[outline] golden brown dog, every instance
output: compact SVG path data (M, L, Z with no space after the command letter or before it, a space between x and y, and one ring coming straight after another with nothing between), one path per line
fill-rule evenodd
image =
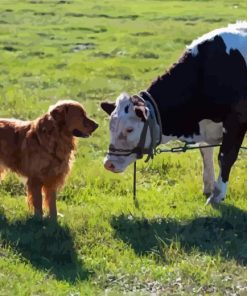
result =
M75 141L74 137L88 137L98 127L97 123L87 117L86 113L81 104L75 101L69 100L64 101L60 101L49 108L48 112L39 118L33 121L23 121L12 119L0 119L0 174L7 168L27 178L28 203L29 207L33 210L35 215L42 215L42 190L44 195L43 204L48 211L50 217L56 218L57 214L56 205L56 192L63 184L70 170L73 157L73 152L75 148Z

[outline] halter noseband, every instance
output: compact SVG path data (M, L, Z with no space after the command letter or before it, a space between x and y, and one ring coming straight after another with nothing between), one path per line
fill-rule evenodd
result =
M162 126L159 111L155 101L150 94L146 91L141 91L139 95L137 95L144 103L146 107L148 107L150 112L148 117L144 124L141 134L140 139L136 147L132 149L119 149L110 144L109 148L108 155L121 156L128 156L132 154L136 154L137 159L141 159L145 153L148 155L147 159L144 161L146 162L155 155L155 148L161 143L162 133ZM149 126L151 138L151 142L148 148L145 148L145 144L148 128ZM159 132L156 127L156 126L159 125Z

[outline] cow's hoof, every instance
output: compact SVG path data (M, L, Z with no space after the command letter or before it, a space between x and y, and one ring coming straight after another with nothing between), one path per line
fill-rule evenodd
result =
M213 193L209 196L209 198L207 200L206 205L210 204L212 205L216 205L220 204L221 201L224 200L225 196L225 193L221 191L218 184L216 182L215 185Z
M206 205L210 205L209 204L213 206L219 205L222 200L223 202L224 198L224 197L220 195L218 196L214 196L213 194L207 199L206 204Z
M212 192L203 192L203 195L208 199L212 194Z
M210 204L214 206L215 205L221 204L219 203L224 200L225 196L224 197L224 193L220 192L218 188L216 187L214 191L215 192L211 194L207 200L206 205Z

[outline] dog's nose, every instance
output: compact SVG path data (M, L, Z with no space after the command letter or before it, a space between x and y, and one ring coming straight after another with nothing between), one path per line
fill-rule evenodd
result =
M108 160L104 163L104 167L108 170L114 172L115 168L115 166L112 161Z

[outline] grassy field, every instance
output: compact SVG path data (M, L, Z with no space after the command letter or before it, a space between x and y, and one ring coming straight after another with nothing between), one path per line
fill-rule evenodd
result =
M246 172L247 154L242 152L232 171L227 200L217 210L205 205L205 198L202 194L201 159L199 153L195 151L176 155L160 155L147 165L138 161L138 190L139 208L135 207L132 200L132 166L124 174L115 175L104 170L102 163L109 139L108 118L99 108L100 100L114 100L121 91L135 93L147 87L156 76L163 73L181 54L190 41L208 31L246 17L247 2L238 0L230 1L207 1L93 0L0 0L0 116L32 119L45 112L50 104L64 98L75 99L83 103L89 114L99 122L100 126L92 138L79 140L75 164L66 185L59 195L58 210L62 215L56 224L47 220L41 221L34 220L29 214L25 202L25 187L15 175L8 174L0 186L0 295L113 295L247 295L247 176Z

